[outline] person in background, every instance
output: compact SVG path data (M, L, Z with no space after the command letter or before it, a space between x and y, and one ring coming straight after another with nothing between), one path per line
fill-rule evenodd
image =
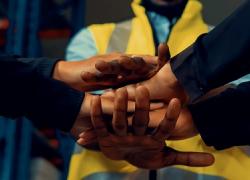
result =
M83 29L71 40L67 50L66 59L72 59L76 60L86 58L98 54L103 54L109 52L125 52L129 54L146 54L153 55L157 54L156 48L160 43L164 43L168 44L171 55L174 56L186 48L194 42L198 36L209 31L213 28L204 22L201 14L202 8L202 4L197 0L133 0L131 6L134 14L133 18L118 23L96 24ZM192 138L180 141L168 141L169 146L180 150L203 151L212 153L215 157L216 161L212 166L201 168L184 167L180 166L164 168L158 171L158 179L173 178L190 178L194 179L207 178L215 180L224 178L229 179L240 179L250 175L247 169L250 164L247 153L243 152L239 146L231 149L219 152L210 147L206 146L199 135ZM74 180L85 178L93 180L98 179L127 179L125 178L135 179L147 177L148 171L141 170L123 161L113 161L108 159L98 152L85 149L76 146L75 151L71 159L70 169L68 178ZM154 88L161 89L160 82L154 84ZM245 166L240 166L241 162L244 162ZM83 49L88 49L88 51L83 51Z
M99 143L102 152L108 157L112 159L123 159L139 167L151 169L168 166L172 159L164 160L162 153L168 152L171 157L171 149L167 151L159 144L163 139L156 136L161 128L160 137L164 137L168 140L179 140L189 138L195 135L199 132L206 144L220 150L242 145L249 146L249 131L250 125L248 104L250 96L249 91L250 85L250 81L242 83L235 87L226 89L222 92L216 95L211 96L206 99L202 98L209 93L212 89L248 74L250 71L249 59L250 37L249 32L250 24L243 21L248 18L250 10L250 1L247 1L230 16L209 33L201 35L193 44L174 57L154 76L150 79L139 83L133 86L133 91L126 92L127 87L131 89L131 85L119 90L109 93L109 98L114 92L115 104L120 104L118 109L114 111L112 123L113 127L112 131L103 121L104 116L101 111L101 101L100 97L93 97L91 116L95 130L80 135L79 142L86 143ZM155 111L149 111L148 105L149 99L154 100L166 100L169 102L166 113L162 122L158 112L158 125L157 130L147 135L145 127L150 128L150 117ZM131 125L131 119L127 118L125 103L129 99L133 99L136 103L136 108L140 109L141 113L136 112L132 120L132 130L137 129L140 123L139 131L129 133L128 125ZM189 155L179 159L178 154L174 160L185 159L185 164L193 164L197 159ZM239 30L237 29L243 22L246 26L237 37L231 35ZM155 80L159 84L161 91L154 88ZM160 51L167 51L165 45L160 45ZM137 89L144 87L146 91L138 93ZM199 158L201 162L206 163L208 159ZM125 90L123 94L117 93ZM180 98L184 106L182 108ZM237 71L233 71L236 67ZM97 137L96 141L93 137ZM172 120L167 122L167 119Z

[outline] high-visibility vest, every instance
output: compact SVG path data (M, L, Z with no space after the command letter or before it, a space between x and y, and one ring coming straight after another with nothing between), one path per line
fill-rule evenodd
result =
M205 145L200 136L197 136L186 140L178 141L167 141L168 145L180 151L196 151L212 153L215 157L215 162L212 166L206 167L191 167L177 166L165 168L158 171L158 179L187 179L218 180L222 179L243 180L250 179L250 160L248 154L241 147L236 147L221 151L217 151L211 147ZM130 54L144 54L155 55L155 47L152 29L148 19L146 15L144 7L140 6L140 0L133 0L132 7L135 17L129 20L115 24L115 23L92 25L88 27L94 39L99 54L103 54L111 52L124 52ZM137 168L124 161L114 161L107 159L101 152L86 150L82 150L73 154L71 161L68 179L73 180L88 179L86 180L123 179L145 179L148 172ZM172 29L167 42L172 57L193 43L199 35L208 32L209 26L203 22L201 13L202 7L201 3L197 0L189 0L182 15L178 20Z

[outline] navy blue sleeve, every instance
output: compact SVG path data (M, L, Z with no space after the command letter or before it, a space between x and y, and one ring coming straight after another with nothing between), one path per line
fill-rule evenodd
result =
M1 85L0 92L0 115L14 118L17 117L24 116L30 119L37 125L41 126L54 127L66 131L70 130L79 112L84 95L81 93L69 87L63 83L52 79L51 76L53 72L54 66L59 59L50 59L44 58L32 59L18 58L11 56L0 55L0 81Z
M171 66L174 73L188 94L192 102L204 95L210 90L230 82L250 73L250 54L249 56L250 48L250 23L249 19L250 13L250 1L248 0L238 9L235 12L207 34L201 35L194 44L173 58L171 62Z
M202 138L207 145L213 146L217 149L224 149L233 146L246 145L250 145L250 92L250 82L245 82L234 88L230 88L218 95L210 98L204 101L193 104L188 106L191 113L196 126L201 135Z

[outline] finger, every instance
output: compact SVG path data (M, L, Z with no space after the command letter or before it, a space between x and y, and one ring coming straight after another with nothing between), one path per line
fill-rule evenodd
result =
M125 86L127 90L128 94L128 100L135 101L135 93L137 85L133 84ZM114 90L108 90L110 91L106 91L104 94L103 93L101 97L109 98L113 98L115 97L115 93ZM154 108L155 106L153 104L151 108L153 108L153 109L150 110L153 110Z
M140 65L141 64L139 64L133 60L135 59L127 56L122 56L119 60L119 62L122 66L124 69L132 71L138 69Z
M127 104L127 113L134 113L135 111L135 102L133 101L128 101ZM164 108L164 103L158 102L160 103L150 103L150 110L154 110L161 109L163 106Z
M121 88L116 91L116 96L114 104L114 110L112 122L114 132L119 136L123 136L127 135L127 128L128 124L127 119L127 110L128 94L126 88Z
M197 167L202 167L209 166L213 164L215 160L213 155L208 153L196 152L180 152L173 150L172 149L170 153L167 149L165 163L166 166L173 165L181 165Z
M136 102L135 111L132 122L133 130L134 134L140 136L140 135L144 135L146 131L149 120L149 111L150 105L149 98L149 94L148 90L144 87L142 86L138 86L140 87L136 88Z
M141 56L139 55L137 56L143 58L143 60L144 60L146 64L150 65L157 66L158 62L158 57L156 56L145 55Z
M115 74L100 74L102 73L98 74L100 73L96 74L95 81L96 79L96 83L103 85L110 86L117 86L118 80L119 80L118 78L119 76Z
M95 83L97 81L96 78L96 74L95 74L88 72L84 72L84 70L81 74L81 77L83 81L90 83Z
M151 58L153 57L145 56L143 57L134 57L133 59L136 64L138 64L138 69L135 70L135 74L139 76L140 78L141 76L141 79L145 78L147 79L151 77L153 75L154 75L157 70L158 65L156 64L150 63L146 63L146 59Z
M103 115L102 110L101 100L99 96L94 96L91 101L91 120L96 133L98 138L103 138L108 136L109 134L106 125L103 120L102 115Z
M99 72L94 73L86 72L82 72L81 75L82 80L88 83L92 84L96 84L107 85L116 86L117 84L117 79L119 77L115 74L103 74Z
M119 74L121 71L121 65L118 60L114 60L109 62L102 61L98 61L95 65L96 69L100 71L103 74Z
M179 99L175 98L171 100L167 108L167 113L166 113L164 118L159 125L156 131L152 136L152 138L156 140L161 142L167 139L171 134L171 133L174 129L178 118L181 110L181 104Z
M93 137L95 136L91 137L85 138L79 138L77 141L78 144L82 146L88 146L89 145L98 143L97 136Z
M114 105L115 93L112 91L111 91L106 93L102 95L101 94L102 105L102 109L105 115L106 114L113 115ZM166 105L164 103L160 102L153 102L155 103L150 103L150 110L157 110L162 108ZM128 101L127 104L127 112L130 113L134 113L135 111L135 101Z
M146 63L142 57L139 57L136 56L132 57L132 59L133 63L134 61L135 67L133 70L139 70L146 65Z
M135 96L136 86L137 85L134 84L126 86L128 93L128 99L131 100L135 101Z
M79 138L87 139L92 137L96 137L96 134L93 128L90 129L85 131L79 134Z
M97 143L97 136L94 130L92 128L90 129L85 131L81 133L80 132L79 139L77 141L78 144L84 146L86 146L92 144Z
M102 109L104 113L105 114L109 115L113 115L114 109L114 102L115 98L111 97L103 96L101 96L102 102ZM135 112L135 102L133 101L128 101L127 104L127 108L126 112L131 113ZM154 104L152 108L157 108L161 105L160 104L156 104L155 106Z
M111 70L111 66L108 62L102 61L98 61L97 63L96 61L95 67L96 69L103 73L110 72Z
M170 60L170 54L168 46L165 44L161 43L158 47L158 63L160 67L164 66L166 63L167 62Z

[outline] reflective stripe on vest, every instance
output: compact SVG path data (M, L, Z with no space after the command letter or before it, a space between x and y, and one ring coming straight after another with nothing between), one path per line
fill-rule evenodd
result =
M108 53L115 52L125 52L127 48L127 46L131 32L132 21L131 20L127 20L117 24L112 34L109 42L108 47L106 52Z

